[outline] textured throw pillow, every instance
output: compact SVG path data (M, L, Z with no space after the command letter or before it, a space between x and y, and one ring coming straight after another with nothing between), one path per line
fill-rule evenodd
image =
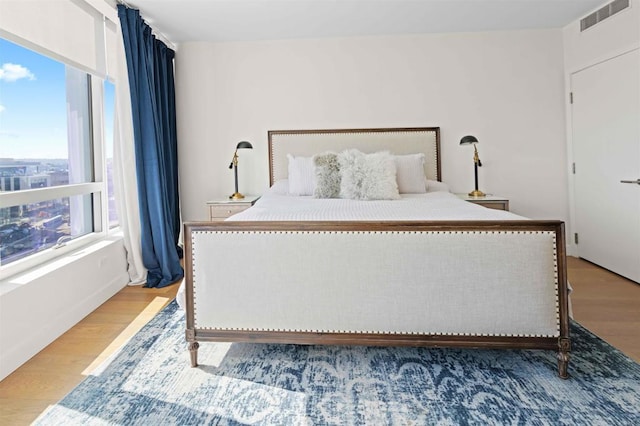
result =
M345 198L367 200L391 200L400 198L396 178L396 166L393 156L387 152L379 152L371 154L366 154L354 149L341 152L338 157L341 173L340 197Z
M314 191L314 169L312 157L296 157L290 154L287 154L288 162L288 170L289 192L290 195L304 196L312 195Z
M400 193L425 193L426 191L424 167L425 156L422 152L417 154L401 155L395 155L394 158L396 165L396 176L398 187Z
M325 152L327 153L318 154L313 156L313 161L315 168L315 181L314 198L338 198L340 195L340 187L341 179L340 168L337 154L333 152Z

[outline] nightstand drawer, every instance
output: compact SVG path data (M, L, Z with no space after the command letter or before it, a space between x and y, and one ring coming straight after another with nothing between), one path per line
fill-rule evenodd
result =
M209 210L209 221L221 221L226 219L251 207L260 197L253 195L248 195L244 198L239 200L233 200L226 198L222 198L215 200L207 201L207 205Z
M466 194L456 194L460 199L488 208L499 210L509 211L509 200L503 197L491 195L487 195L481 198L472 197Z
M249 204L245 205L210 205L209 207L211 220L220 220L225 219L233 215L243 211L250 207L252 205Z
M473 201L473 203L480 205L487 208L490 208L498 210L509 210L508 205L508 201Z

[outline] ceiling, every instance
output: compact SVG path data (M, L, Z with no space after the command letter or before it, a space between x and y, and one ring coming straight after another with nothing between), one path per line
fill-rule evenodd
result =
M126 4L141 11L143 18L153 27L173 43L189 41L242 41L408 34L491 31L546 28L561 28L606 3L606 0L125 0Z

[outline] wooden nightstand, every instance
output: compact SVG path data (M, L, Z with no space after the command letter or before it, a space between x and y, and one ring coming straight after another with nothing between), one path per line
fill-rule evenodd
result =
M260 198L260 196L246 195L244 199L238 200L225 199L223 198L207 201L207 205L209 210L209 215L210 221L222 221L233 215L243 211L249 208Z
M496 196L492 195L486 195L485 197L479 198L472 197L467 194L455 194L460 198L466 201L483 206L483 207L501 210L509 211L509 200L503 197Z

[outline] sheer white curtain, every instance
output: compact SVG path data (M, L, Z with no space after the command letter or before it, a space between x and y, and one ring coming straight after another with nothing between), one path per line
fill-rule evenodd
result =
M139 211L133 129L129 86L124 47L120 25L117 25L117 59L115 103L114 134L114 160L113 164L114 178L114 187L118 212L119 222L124 235L124 244L127 252L128 270L130 280L129 285L141 285L146 283L147 270L143 265L140 240L140 216Z

